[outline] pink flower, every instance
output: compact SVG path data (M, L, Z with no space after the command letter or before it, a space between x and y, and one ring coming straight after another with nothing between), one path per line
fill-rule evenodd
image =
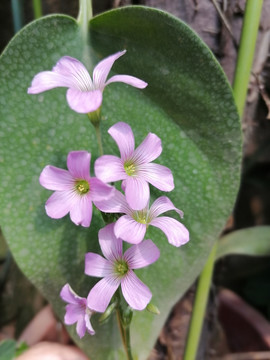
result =
M68 104L71 109L79 113L89 113L95 111L101 106L102 100L102 92L107 85L113 82L122 82L130 85L134 87L144 89L147 85L147 83L135 77L127 75L116 75L107 80L108 75L115 61L120 57L125 54L126 50L118 52L104 59L97 64L93 72L93 81L84 65L77 59L67 56L62 57L53 68L52 71L43 71L39 73L33 78L31 86L28 89L28 94L36 94L58 87L66 87L68 88L66 96Z
M104 155L97 159L95 163L95 173L98 178L107 183L123 180L122 186L125 190L127 202L132 209L136 210L140 210L146 207L150 196L149 183L163 191L170 191L174 189L173 177L169 168L152 162L162 153L161 139L153 133L149 133L142 143L135 150L134 137L131 127L127 124L123 122L118 122L108 130L109 133L117 143L120 152L121 158L111 155Z
M114 235L114 224L110 224L99 231L99 240L100 246L105 258L97 254L89 252L85 256L85 273L90 276L99 277L103 277L91 290L87 298L87 306L97 312L104 312L117 289L120 285L123 295L130 307L136 310L143 310L147 305L151 299L152 295L148 287L138 279L133 270L145 267L153 263L158 259L160 254L159 250L151 240L146 240L138 245L134 245L122 254L122 240Z
M87 302L86 298L83 298L77 295L72 289L68 283L62 289L60 293L61 298L69 304L66 307L66 313L64 319L65 325L69 325L77 323L76 327L76 331L79 337L81 338L84 336L86 331L91 335L96 334L92 327L90 320L90 318L93 313L87 306Z
M157 217L165 212L172 210L176 211L183 218L183 212L175 207L168 197L164 196L159 197L152 205L149 210L149 204L142 210L137 211L130 208L123 194L119 191L115 191L114 195L106 202L98 203L100 211L110 213L122 213L126 214L122 216L116 221L114 229L115 236L133 244L137 244L142 241L149 225L155 226L156 227L163 231L167 238L169 243L177 247L183 245L189 241L189 232L184 225L175 219L167 216Z
M89 227L91 222L92 214L92 202L107 200L113 193L115 189L112 187L105 184L100 180L94 177L90 177L90 166L91 154L86 151L73 151L68 154L67 161L67 170L62 169L49 165L44 168L39 179L41 185L47 189L55 191L47 201L45 207L47 215L55 219L61 218L70 213L71 220L77 225L81 225L84 227Z

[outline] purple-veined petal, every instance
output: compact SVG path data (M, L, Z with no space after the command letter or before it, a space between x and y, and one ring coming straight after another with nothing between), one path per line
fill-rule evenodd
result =
M81 338L85 335L86 329L85 316L83 315L81 315L78 319L76 327L76 331L79 337Z
M73 304L77 304L79 301L83 299L75 293L68 283L66 284L65 284L61 290L60 295L60 296L65 302Z
M159 258L160 254L160 252L158 248L152 241L148 239L149 240L145 240L139 244L131 247L124 253L124 258L127 262L129 266L130 269L136 269L140 268L145 267L153 263Z
M82 195L78 195L78 198L76 203L70 210L70 217L73 223L77 224L75 225L80 225L84 227L89 227L91 222L92 216L92 204L91 199L88 192L88 194Z
M125 299L130 306L132 308L136 310L144 310L147 305L150 302L152 295L148 287L136 276L132 270L129 270L127 274L125 276L121 281L121 287L123 295Z
M85 254L85 274L90 276L97 277L102 277L107 276L112 273L112 265L108 260L103 258L101 255L90 252Z
M104 88L106 80L111 69L115 61L120 57L125 54L126 50L123 50L107 57L99 62L94 69L93 74L93 80L95 89L101 89L102 92Z
M76 112L81 113L88 113L96 111L101 105L102 103L102 93L100 90L82 91L77 89L69 88L66 94L66 97L69 107Z
M114 193L113 194L109 199L100 201L95 201L95 204L98 209L103 212L110 213L132 213L127 203L124 195L119 191L115 189Z
M174 184L173 177L172 173L170 169L162 165L154 163L147 163L149 164L145 164L138 166L138 176L139 176L160 190L168 192L173 190L174 188Z
M45 205L45 209L48 216L52 218L57 219L61 218L68 214L72 207L77 204L79 195L75 193L75 192L71 190L72 191L56 191L50 196Z
M99 231L98 235L99 237L99 242L102 252L106 258L112 262L113 262L118 259L121 259L122 255L122 240L116 237L114 233L114 223L112 223L107 225Z
M81 179L90 180L90 167L91 155L89 152L85 151L70 151L67 157L67 167L71 175L76 179Z
M117 144L120 152L122 162L123 161L124 162L128 159L133 155L135 145L133 132L132 131L131 127L127 124L123 122L119 122L115 124L108 130L108 132L113 138Z
M156 218L158 216L163 213L171 210L175 210L180 216L182 219L183 217L183 212L174 206L174 205L169 198L165 196L162 196L160 197L154 201L149 211L149 218L152 219Z
M41 185L47 189L52 190L60 190L58 191L68 190L72 189L74 186L74 179L70 173L66 170L62 169L49 165L47 165L42 171L40 175L39 181Z
M152 133L149 133L142 143L137 147L132 158L136 164L143 164L148 163L154 160L161 154L162 150L161 142L160 138L156 135Z
M147 182L142 178L136 177L127 177L125 185L126 183L125 193L127 202L130 207L134 210L140 210L144 209L147 205L149 200L150 195L149 186Z
M115 191L115 188L106 184L99 179L97 178L92 177L90 181L90 188L91 198L95 204L96 206L96 201L103 201L101 200L107 201L112 197Z
M122 239L123 240L132 244L136 244L140 243L143 239L146 231L146 224L139 223L129 216L128 215L124 215L117 220L115 224L114 230L115 236Z
M90 76L87 70L83 64L78 60L69 56L65 56L60 58L56 65L53 67L52 71L57 74L59 74L68 79L72 82L72 86L67 86L83 91L88 91L93 89L93 84Z
M144 89L148 84L144 81L136 77L128 75L114 75L116 76L112 76L106 83L105 86L106 86L111 83L116 82L120 82L125 83L132 86L137 88Z
M28 94L38 94L45 91L50 90L54 88L61 87L65 87L70 88L68 87L73 86L73 83L72 79L57 73L50 71L43 71L34 76L34 77L30 86L27 91Z
M86 299L84 299L85 301L80 304L79 302L76 304L70 304L66 305L65 310L66 308L66 313L64 319L65 324L67 325L71 325L78 321L79 318L84 315L85 311L86 303Z
M120 278L118 278L114 276L110 276L102 279L92 288L88 295L87 300L87 304L89 308L93 310L101 313L105 311L112 297L120 284Z
M121 180L127 177L123 164L120 158L117 157L112 155L103 155L96 160L95 165L95 173L96 177L106 183Z
M90 316L86 313L84 318L87 332L91 335L94 335L95 333L95 332L90 321Z
M189 241L189 232L185 226L178 221L173 218L167 217L160 217L153 219L150 224L153 226L157 227L162 230L168 239L168 242L173 245L177 247L183 245Z

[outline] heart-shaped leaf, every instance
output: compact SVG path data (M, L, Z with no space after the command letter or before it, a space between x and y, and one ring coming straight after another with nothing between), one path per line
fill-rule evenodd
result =
M221 230L233 206L239 183L241 148L241 135L239 122L230 87L219 65L209 50L191 29L179 20L163 12L143 7L127 7L105 13L92 19L90 23L90 45L85 47L77 22L73 19L65 16L50 16L32 23L19 32L8 46L0 59L0 85L1 118L0 129L1 151L0 155L1 177L1 227L17 262L24 272L52 303L59 316L64 317L64 304L59 298L60 289L67 281L81 296L85 296L96 280L84 275L84 253L90 251L99 251L97 232L104 224L99 213L95 211L90 229L77 227L68 219L54 220L47 217L43 205L50 194L38 184L39 175L44 166L48 164L65 168L67 153L72 150L88 149L92 154L92 162L98 155L95 133L86 115L80 115L70 110L65 101L65 89L57 89L38 95L27 95L27 89L34 75L42 70L50 70L61 56L67 55L79 58L92 71L95 64L103 57L126 48L128 52L114 64L114 72L136 76L148 82L149 86L144 90L135 89L123 84L112 84L104 90L102 134L104 139L105 154L119 153L116 146L106 131L116 121L128 122L134 130L137 146L150 131L162 138L163 152L158 161L172 169L175 181L175 190L167 196L185 213L184 223L190 231L191 241L181 248L173 248L158 229L149 229L147 234L161 249L161 258L149 268L138 271L138 276L152 289L153 301L161 311L161 315L155 316L146 312L136 312L132 322L131 333L133 351L138 359L146 359L156 339L172 306L188 288L202 269L214 240ZM88 335L80 342L71 326L71 331L76 341L92 359L124 359L124 355L114 316L107 324L100 327L94 315L93 324L97 334L93 337ZM152 190L153 199L161 193Z

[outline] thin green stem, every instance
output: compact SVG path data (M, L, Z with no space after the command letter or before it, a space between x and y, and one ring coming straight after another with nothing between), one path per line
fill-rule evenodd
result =
M235 100L240 117L242 117L245 103L251 69L254 56L256 40L257 36L263 1L264 0L248 0L246 7L239 51L237 62L233 87L233 91ZM211 283L213 269L215 260L215 256L218 243L216 242L212 250L209 258L200 276L196 292L192 316L183 360L194 360L196 357L205 311Z
M214 245L207 262L199 278L199 279L196 291L189 331L183 360L192 360L196 359L197 350L200 338L201 330L204 318L205 311L206 307L211 283L216 251L217 245L217 241Z
M119 329L119 330L121 337L124 348L126 349L126 342L124 330L122 324L121 315L120 310L118 305L116 312L117 316L117 321Z
M256 42L260 19L263 2L263 0L248 0L246 4L244 19L240 43L240 45L234 79L233 88L234 96L240 117L242 117L244 109L246 97L249 81L254 55Z
M100 157L101 156L104 154L102 142L102 137L100 129L100 123L96 124L93 124L96 132L96 134L98 145Z
M130 338L130 328L129 326L124 329L125 333L125 339L126 347L127 359L129 360L133 360L131 349Z
M21 29L23 27L24 23L23 5L23 1L21 0L12 0L11 2L12 12L14 31L15 33Z
M37 19L41 17L42 17L42 7L41 0L32 0L32 4L34 13L34 18Z

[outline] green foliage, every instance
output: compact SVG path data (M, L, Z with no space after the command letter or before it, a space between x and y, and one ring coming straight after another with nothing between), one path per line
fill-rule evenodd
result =
M13 360L15 357L16 341L14 340L4 340L0 342L0 359L5 360Z
M264 256L270 256L270 226L258 226L256 227L248 228L235 231L221 238L218 244L216 259L220 258L227 255L235 255Z
M60 57L66 55L75 57L83 61L90 71L99 60L108 55L126 48L128 52L114 64L114 73L134 75L148 82L149 86L144 90L138 90L123 84L112 84L104 90L102 134L106 154L117 153L117 147L107 133L108 128L117 121L124 121L130 124L135 134L136 144L140 143L150 131L162 138L163 152L157 162L172 168L175 180L175 190L168 195L175 205L185 212L184 223L190 231L191 238L190 243L179 249L169 245L164 235L157 229L149 229L147 234L161 250L161 258L150 267L138 271L139 277L151 288L154 302L160 311L160 316L155 316L146 311L134 313L131 329L132 346L137 359L146 359L173 305L184 293L200 272L208 256L214 241L218 236L233 206L239 184L241 149L241 135L239 122L230 87L217 61L195 33L179 20L163 12L143 7L127 7L104 13L90 21L90 46L84 46L77 23L74 19L64 16L51 16L35 21L19 32L7 47L0 60L0 96L1 108L0 135L1 147L0 151L1 183L0 216L3 233L18 264L24 272L53 305L59 316L63 319L64 305L59 298L60 289L67 282L82 296L86 296L96 280L84 275L84 254L89 251L100 252L97 240L97 232L104 224L102 216L95 210L90 229L77 227L68 219L54 220L47 217L43 206L50 193L39 185L38 178L43 167L48 164L65 168L67 153L72 150L89 150L92 154L92 164L98 156L97 144L94 130L86 116L71 111L65 101L65 89L57 89L38 95L27 95L27 89L34 75L42 70L50 70ZM93 337L87 336L80 341L76 335L74 327L68 327L74 339L93 360L106 359L123 359L123 351L114 315L104 326L99 325L98 316L93 316L93 325L97 334ZM153 199L161 194L157 191L152 191Z

